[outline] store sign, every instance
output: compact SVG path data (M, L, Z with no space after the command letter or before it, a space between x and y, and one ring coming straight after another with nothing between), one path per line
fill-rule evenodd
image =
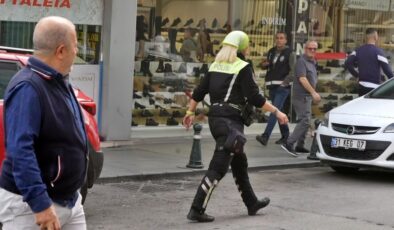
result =
M306 0L299 0L298 2L296 14L296 18L295 27L296 25L295 34L295 51L297 55L303 53L303 47L305 43L308 39L309 17L309 7L310 1Z
M375 10L378 11L388 11L390 8L390 0L346 0L345 4L348 8L355 9Z
M41 18L45 16L54 15L61 16L67 18L76 24L95 25L102 25L103 17L103 0L28 0L0 0L0 20L9 21L37 22Z
M266 17L262 18L261 23L263 25L270 25L281 26L285 26L286 24L286 19L284 18L264 18Z
M0 0L0 4L6 4L6 2L9 2L14 5L18 5L23 6L23 5L28 6L43 7L47 7L66 8L70 8L71 2L70 3L71 0L29 0L7 0L9 1L4 0Z

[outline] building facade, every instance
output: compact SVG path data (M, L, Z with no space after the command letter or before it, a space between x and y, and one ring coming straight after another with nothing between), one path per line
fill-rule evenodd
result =
M135 130L162 127L180 127L181 120L187 108L192 89L196 86L207 71L226 34L232 30L243 30L250 35L250 54L248 58L254 66L256 80L264 94L268 95L264 80L265 70L260 67L260 63L266 58L267 51L274 45L276 32L286 31L289 46L298 54L302 53L304 43L309 39L317 40L319 46L317 58L319 74L318 91L322 96L322 103L313 106L314 117L321 117L329 110L357 96L357 82L342 66L347 54L364 43L365 31L369 27L377 29L379 33L379 45L390 57L394 46L394 27L393 14L394 4L389 0L291 0L144 0L140 1L118 0L88 0L84 1L70 0L0 0L0 45L24 48L32 48L32 32L38 19L48 15L59 15L68 18L77 25L79 48L77 64L72 76L74 82L96 100L98 105L98 118L101 134L105 140L128 140ZM209 104L209 97L199 107L199 114L207 113ZM268 114L261 112L257 118L257 123L264 123ZM287 103L286 111L292 118L291 98ZM199 115L200 122L205 122L204 117Z

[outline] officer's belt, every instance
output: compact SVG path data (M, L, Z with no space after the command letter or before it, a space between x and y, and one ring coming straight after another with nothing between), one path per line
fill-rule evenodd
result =
M231 103L213 103L212 106L229 106L240 111L242 110L240 105L235 104Z

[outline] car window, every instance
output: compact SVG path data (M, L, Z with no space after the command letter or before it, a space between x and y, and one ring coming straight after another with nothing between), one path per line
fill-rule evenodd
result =
M394 99L394 81L392 80L384 84L371 93L368 97L371 98L388 99Z
M8 62L0 61L0 98L3 99L5 90L11 78L20 70L20 66L15 62Z

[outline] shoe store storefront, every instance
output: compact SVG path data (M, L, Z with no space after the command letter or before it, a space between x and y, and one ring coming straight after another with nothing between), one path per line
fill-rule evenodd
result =
M318 118L324 116L325 112L356 97L357 97L357 81L343 67L346 55L365 42L365 30L369 27L378 29L380 38L379 46L385 50L390 57L394 44L394 21L392 20L394 5L390 0L371 1L367 0L248 0L241 1L233 0L156 0L156 1L138 1L135 61L133 81L134 85L132 108L132 126L178 126L186 110L190 94L208 69L226 34L232 30L244 30L250 37L250 59L254 65L256 80L264 94L269 95L264 83L265 71L259 64L266 58L267 51L275 45L275 32L284 31L288 34L288 44L298 54L302 53L304 43L309 39L318 40L317 68L319 73L318 90L324 100L313 107L313 117ZM260 111L255 118L257 123L265 123L268 115ZM201 103L197 113L204 114L208 111L207 103ZM284 111L295 120L291 107L290 98ZM204 117L200 116L201 122L205 122Z
M370 27L377 29L379 34L379 46L391 57L394 49L394 2L387 0L245 0L142 0L135 1L125 0L84 0L0 0L0 45L31 49L34 25L42 16L57 15L67 17L77 25L79 48L78 58L72 74L73 82L97 102L97 117L101 135L106 140L126 140L140 129L158 130L156 128L179 127L193 89L208 70L227 33L233 30L243 30L250 35L250 54L247 58L254 64L255 78L263 93L268 96L264 79L266 72L261 66L261 62L266 59L267 51L275 45L275 34L279 31L286 31L288 44L298 55L302 53L304 43L309 39L318 40L318 62L319 80L317 86L323 100L317 105L313 105L313 114L317 119L330 109L357 97L357 82L343 67L346 55L364 43L365 30ZM206 123L206 115L209 105L209 98L205 98L205 103L200 103L197 113L199 122ZM255 126L262 130L262 123L266 122L267 114L261 111L257 113ZM284 111L295 121L292 111L290 97Z

